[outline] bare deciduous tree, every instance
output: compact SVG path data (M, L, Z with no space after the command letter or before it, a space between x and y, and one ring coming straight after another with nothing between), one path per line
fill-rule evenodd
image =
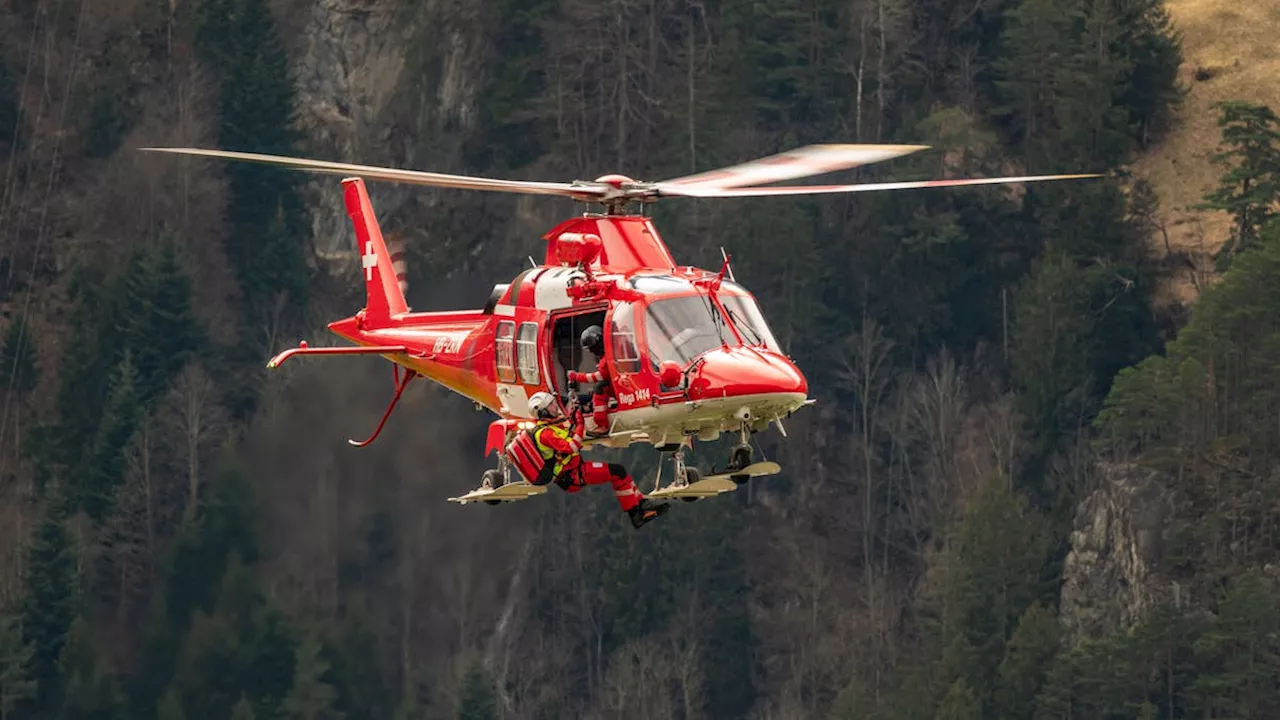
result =
M192 520L198 507L203 474L202 459L214 446L227 428L227 416L217 399L216 387L199 360L192 360L182 370L165 400L164 411L177 422L174 430L179 437L186 489L185 497L184 522Z
M931 358L924 373L917 376L907 401L912 433L923 442L924 468L923 478L926 484L920 495L926 502L928 509L924 524L937 528L946 518L960 480L957 473L956 458L960 436L963 431L967 401L963 377L951 354L944 349L937 357Z

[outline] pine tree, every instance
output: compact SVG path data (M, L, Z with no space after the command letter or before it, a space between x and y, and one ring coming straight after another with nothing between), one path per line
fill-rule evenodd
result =
M30 674L30 664L34 655L34 646L23 642L22 634L18 626L18 616L0 615L0 720L9 720L14 717L13 713L21 702L33 696L37 686Z
M155 594L144 634L142 653L132 692L135 706L154 708L171 685L188 698L203 697L204 702L186 707L188 720L203 718L202 711L228 710L237 695L245 691L241 675L232 671L241 666L226 664L216 672L185 671L185 667L200 668L202 663L222 663L221 658L241 651L224 648L221 642L235 647L242 633L224 629L209 618L221 604L229 611L215 617L221 624L226 616L244 617L255 612L251 600L232 602L233 597L252 596L254 585L247 583L242 561L255 562L257 554L251 487L235 467L224 463L218 468L206 502L199 506L195 519L181 527L161 582L156 585L164 590ZM226 688L225 708L210 702L211 689L198 678L203 677ZM287 692L289 677L285 677L277 698ZM291 670L292 646L283 665ZM268 678L273 686L279 678ZM231 590L248 587L238 593Z
M16 392L20 398L35 388L38 379L36 361L35 339L24 316L19 316L10 325L0 349L0 388Z
M545 118L531 116L528 108L546 88L549 72L543 60L548 54L542 25L558 11L558 0L497 0L489 6L491 12L504 19L491 41L503 58L488 75L478 105L482 117L478 125L482 128L468 144L467 154L472 163L485 167L510 169L523 167L545 154L555 126Z
M15 134L20 125L22 116L19 101L19 96L10 67L4 59L0 59L0 150L7 149L10 153L17 149L12 146Z
M195 29L194 38L197 48L209 66L215 70L225 68L237 52L237 18L241 14L244 0L204 0L195 7L193 18Z
M262 715L277 714L281 709L279 698L287 697L293 683L294 669L299 639L291 621L274 601L263 597L261 589L256 588L254 605L244 613L251 619L251 624L244 628L246 651L240 662L244 678L243 685L245 693L258 704ZM317 717L336 717L322 714Z
M246 696L242 695L235 705L233 706L230 720L256 720L256 714L252 705Z
M1043 517L1030 508L1020 492L1009 489L1006 479L995 477L985 479L973 497L968 500L964 517L954 531L948 551L938 559L939 578L936 597L927 608L938 616L935 640L942 649L938 670L942 679L960 678L966 691L973 693L982 709L993 709L999 668L1018 620L1034 602L1044 600L1049 586L1041 575L1050 547Z
M179 263L172 243L162 243L159 248L144 250L132 259L124 280L125 303L130 309L121 331L127 348L131 351L138 378L137 397L140 406L147 407L165 393L192 353L201 346L203 335L193 311L191 282Z
M1150 459L1157 453L1165 454L1182 468L1182 488L1194 494L1207 490L1199 476L1184 476L1190 462L1197 462L1224 438L1244 450L1237 460L1252 471L1241 476L1253 483L1253 491L1269 491L1274 484L1264 480L1280 453L1272 438L1276 408L1280 408L1280 394L1273 380L1274 367L1280 360L1280 330L1274 321L1280 311L1280 286L1274 281L1280 270L1280 226L1272 226L1277 237L1239 255L1221 281L1207 288L1197 301L1187 324L1167 347L1165 357L1155 356L1120 372L1093 427L1100 431L1099 443L1116 451L1141 451ZM1223 500L1239 501L1238 509L1262 522L1258 532L1271 525L1260 505L1237 491L1223 496ZM1255 528L1237 518L1238 530Z
M124 703L115 681L96 654L88 624L83 618L77 617L72 624L58 665L65 685L65 694L61 701L58 717L68 720L124 720Z
M464 677L460 689L456 716L457 720L495 720L499 717L497 707L497 695L491 678L481 662L477 660L470 664Z
M1056 255L1039 264L1016 295L1013 316L1012 373L1021 411L1035 431L1038 439L1047 448L1051 448L1062 433L1070 431L1077 419L1087 414L1096 378L1091 371L1087 348L1096 323L1089 306L1087 274L1066 257Z
M47 501L44 518L36 531L29 553L27 565L26 591L21 607L23 641L34 649L28 677L37 684L32 710L38 713L53 711L64 690L64 682L60 671L59 662L79 606L78 587L75 552L66 525L65 501L56 494Z
M204 50L209 58L220 61L221 85L219 140L221 147L243 151L290 155L301 134L293 127L295 94L286 56L273 18L265 0L235 0L214 5L232 4L233 11L225 17L214 11L217 21L204 25ZM227 256L235 270L244 295L246 320L258 328L270 317L281 292L287 298L287 306L296 311L306 306L308 281L305 251L308 236L303 207L298 192L299 177L292 171L246 163L234 163L225 168L229 179Z
M117 329L118 319L127 315L121 307L122 294L105 278L103 269L95 263L84 263L73 267L68 291L74 302L69 331L77 338L77 342L69 345L59 363L57 459L70 473L78 474L88 460L85 448L91 445L101 419L108 391L108 378L119 363L126 344Z
M186 717L183 706L181 693L175 688L171 688L164 693L157 705L156 720L186 720Z
M376 631L377 615L372 615L360 598L351 598L346 606L335 641L325 644L324 659L331 665L327 676L337 692L335 706L350 718L362 716L384 718L392 716L395 705L395 695L378 646Z
M292 687L282 703L280 720L341 720L346 716L334 707L337 695L334 688L324 679L330 665L320 656L324 646L315 635L308 634L299 645L296 652Z
M1218 123L1222 130L1222 151L1211 157L1214 162L1228 167L1217 188L1208 194L1200 208L1223 210L1231 214L1235 224L1232 238L1220 251L1220 270L1224 269L1238 253L1256 244L1262 228L1276 216L1280 195L1280 121L1270 107L1243 102L1233 101L1216 104L1222 113Z
M1129 73L1117 97L1117 105L1127 109L1140 146L1146 147L1166 130L1181 99L1177 78L1182 59L1181 41L1174 27L1164 0L1129 0L1118 4L1119 13L1116 24L1123 31L1122 44L1130 58Z
M851 78L834 61L841 53L844 36L837 31L842 18L839 13L840 3L829 0L802 2L795 0L777 0L773 2L727 2L723 11L723 47L716 55L720 75L727 81L714 89L722 112L734 113L743 111L741 100L744 96L752 98L751 109L759 127L780 136L811 130L835 117L844 117L852 94L848 91Z
M110 514L112 500L123 477L124 465L123 450L134 433L141 410L139 399L139 377L131 351L126 350L125 356L110 378L107 401L99 428L85 456L88 461L82 467L77 490L79 504L93 520L101 522Z
M137 632L137 640L139 656L132 674L128 681L128 692L132 706L144 713L154 708L156 712L178 713L171 720L186 720L180 689L171 686L174 658L178 655L181 635L185 629L186 623L175 622L168 613L166 592L152 591L146 617ZM168 720L162 713L156 720Z
M1126 28L1119 23L1119 14L1114 0L1077 0L1081 5L1081 32L1069 60L1059 76L1059 87L1054 94L1055 115L1060 119L1064 130L1054 141L1057 146L1050 157L1073 157L1078 165L1093 167L1121 162L1127 157L1133 145L1128 108L1116 102L1117 96L1123 92L1131 67L1125 35Z
M1083 17L1076 1L1064 3L1055 0L1023 0L1006 13L1004 29L1000 40L1001 52L995 64L996 78L994 84L1002 103L993 110L994 115L1008 117L1009 128L1026 157L1037 160L1053 156L1050 146L1061 129L1060 119L1055 116L1054 107L1060 80L1076 52L1074 25Z
M1269 714L1280 702L1280 611L1275 603L1274 588L1259 571L1250 570L1233 579L1221 602L1216 619L1194 646L1201 672L1191 690L1203 712L1210 717L1259 717Z
M978 720L983 717L981 705L976 695L963 678L959 678L952 683L934 715L934 720Z
M1089 166L1107 166L1124 162L1135 145L1148 143L1154 131L1162 129L1172 107L1179 99L1175 76L1181 61L1179 44L1157 0L1140 0L1118 3L1113 0L1017 0L1006 15L994 83L1000 103L992 113L1009 120L1009 129L1030 163L1069 160Z
M238 632L231 619L220 613L196 612L192 618L179 655L173 660L171 691L194 700L184 708L187 720L210 720L227 717L236 700L244 691L244 676L248 673L242 634Z
M997 705L1000 717L1010 720L1032 720L1035 707L1035 697L1039 692L1059 648L1059 634L1058 621L1053 613L1038 603L1033 603L1022 616L1005 649L1005 656L998 670Z

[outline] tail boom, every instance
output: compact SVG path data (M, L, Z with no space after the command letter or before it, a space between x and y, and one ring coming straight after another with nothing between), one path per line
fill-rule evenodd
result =
M492 334L488 329L493 316L479 310L415 313L405 316L390 327L372 327L359 315L329 324L330 330L339 336L366 349L407 348L405 352L384 354L384 357L495 412L500 408L494 380ZM373 354L383 354L377 350L369 350Z

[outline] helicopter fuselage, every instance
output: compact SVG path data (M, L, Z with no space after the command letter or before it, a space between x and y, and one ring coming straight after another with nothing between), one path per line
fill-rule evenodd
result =
M357 345L405 348L385 357L460 394L497 415L504 430L533 419L527 400L541 390L563 397L568 393L567 371L593 372L599 360L580 348L579 336L591 324L602 328L614 402L609 415L609 436L592 441L616 448L640 441L666 448L691 435L710 441L724 431L761 430L807 404L807 379L778 345L750 292L724 277L728 262L719 274L690 266L676 267L649 218L603 215L574 218L548 233L547 261L494 288L484 309L440 312L403 312L371 324L365 311L330 325L331 331Z

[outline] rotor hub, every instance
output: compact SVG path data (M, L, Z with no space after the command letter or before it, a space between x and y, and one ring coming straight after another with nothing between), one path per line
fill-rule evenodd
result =
M608 185L617 190L621 190L626 186L636 185L635 180L624 175L618 174L607 174L597 178L594 182Z

